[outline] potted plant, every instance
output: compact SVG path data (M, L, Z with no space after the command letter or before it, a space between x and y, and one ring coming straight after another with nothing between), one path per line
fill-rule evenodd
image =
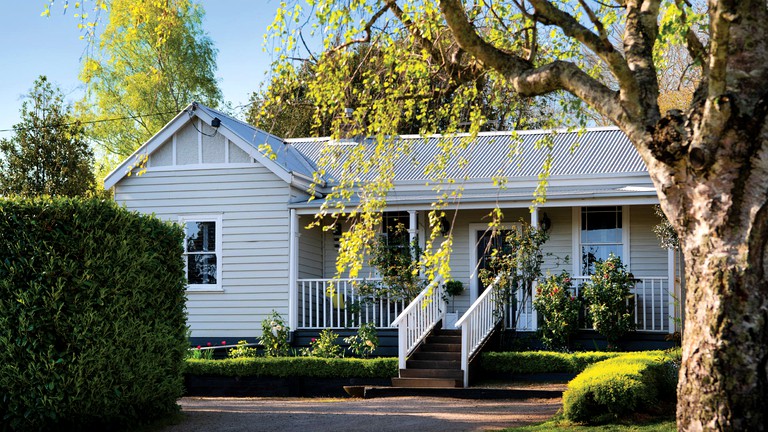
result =
M451 306L452 312L447 312L445 319L444 328L449 329L453 329L458 318L458 314L455 308L455 296L460 295L464 290L464 286L462 282L457 280L449 280L444 285L444 299L447 303L449 296L451 300Z

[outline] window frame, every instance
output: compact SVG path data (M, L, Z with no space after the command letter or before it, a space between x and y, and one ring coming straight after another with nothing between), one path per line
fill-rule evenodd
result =
M621 231L621 260L628 270L630 269L630 205L616 205L598 203L588 206L577 206L573 207L572 218L573 222L572 227L572 274L577 277L587 277L591 275L582 273L582 209L593 207L616 207L621 209L622 216L621 219L622 226Z
M184 231L183 253L185 276L188 281L188 255L186 238L186 223L193 222L214 222L215 226L215 249L213 253L216 257L216 284L187 284L186 288L187 292L223 292L222 277L222 214L185 214L179 216L178 221Z

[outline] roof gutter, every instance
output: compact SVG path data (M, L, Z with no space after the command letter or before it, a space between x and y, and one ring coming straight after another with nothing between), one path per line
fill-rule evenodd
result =
M318 185L313 180L306 176L299 173L294 172L290 172L290 185L302 191L312 195L315 198L323 198L324 195L317 190L317 187L322 187L325 185ZM316 185L313 189L312 185Z

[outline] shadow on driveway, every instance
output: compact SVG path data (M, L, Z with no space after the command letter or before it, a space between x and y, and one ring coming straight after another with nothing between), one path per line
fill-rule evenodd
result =
M182 423L163 429L163 432L202 431L288 431L312 432L369 431L377 432L396 431L442 432L491 430L542 422L554 415L561 406L561 399L511 400L476 400L424 397L394 397L371 399L270 398L183 398L179 402L186 417Z

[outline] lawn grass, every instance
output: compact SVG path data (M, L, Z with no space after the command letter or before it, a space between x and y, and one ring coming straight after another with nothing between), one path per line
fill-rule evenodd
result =
M607 424L591 426L572 423L559 415L546 422L536 425L505 429L502 432L539 432L559 430L578 432L599 432L603 431L630 432L673 432L677 430L674 418L656 419L651 419L636 423Z

